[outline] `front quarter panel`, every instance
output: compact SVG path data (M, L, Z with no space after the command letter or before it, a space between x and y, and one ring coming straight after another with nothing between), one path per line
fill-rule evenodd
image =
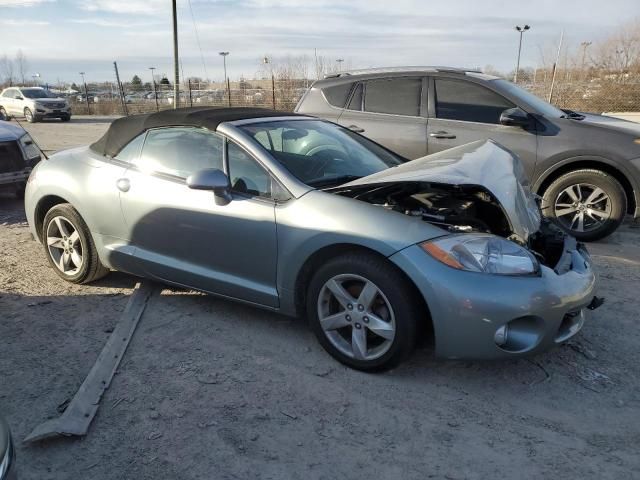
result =
M444 235L444 231L419 219L414 218L361 201L317 190L313 190L298 199L293 199L276 207L276 217L278 233L278 289L281 295L281 306L284 313L295 314L293 299L298 274L309 257L322 248L337 245L352 245L367 248L387 257L408 246L422 241Z

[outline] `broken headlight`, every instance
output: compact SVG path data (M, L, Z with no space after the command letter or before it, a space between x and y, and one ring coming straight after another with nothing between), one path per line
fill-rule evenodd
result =
M461 270L484 273L507 275L526 275L536 273L539 269L539 264L531 253L516 243L495 235L478 233L447 236L424 242L420 244L421 248L437 260L451 267Z

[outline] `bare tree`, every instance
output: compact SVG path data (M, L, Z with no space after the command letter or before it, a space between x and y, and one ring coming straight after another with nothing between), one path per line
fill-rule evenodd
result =
M22 86L26 84L26 77L29 67L29 65L26 57L22 50L18 50L15 57L15 65L17 72L18 78L20 78Z
M6 83L10 86L12 86L14 82L14 63L5 53L0 59L0 75L5 83Z
M592 53L589 58L595 68L601 70L623 82L634 73L640 73L640 18L636 19L619 28L616 33L599 43L595 44Z

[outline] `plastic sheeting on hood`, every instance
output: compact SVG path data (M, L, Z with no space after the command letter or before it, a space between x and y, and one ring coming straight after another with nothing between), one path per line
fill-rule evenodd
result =
M481 140L423 157L348 183L340 186L344 187L373 184L404 182L430 182L454 185L479 185L491 192L501 204L510 221L514 234L524 241L540 228L541 216L540 210L532 193L521 162L516 155L492 140Z

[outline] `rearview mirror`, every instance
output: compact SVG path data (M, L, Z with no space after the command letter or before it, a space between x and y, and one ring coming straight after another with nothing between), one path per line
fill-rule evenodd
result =
M230 192L230 185L228 176L222 171L219 169L211 168L198 171L188 177L186 182L188 187L192 189L213 191L215 196L216 204L221 205L227 205L232 199Z
M526 127L530 125L530 118L528 114L519 108L516 107L505 110L501 113L500 120L500 124L508 126L515 126Z

